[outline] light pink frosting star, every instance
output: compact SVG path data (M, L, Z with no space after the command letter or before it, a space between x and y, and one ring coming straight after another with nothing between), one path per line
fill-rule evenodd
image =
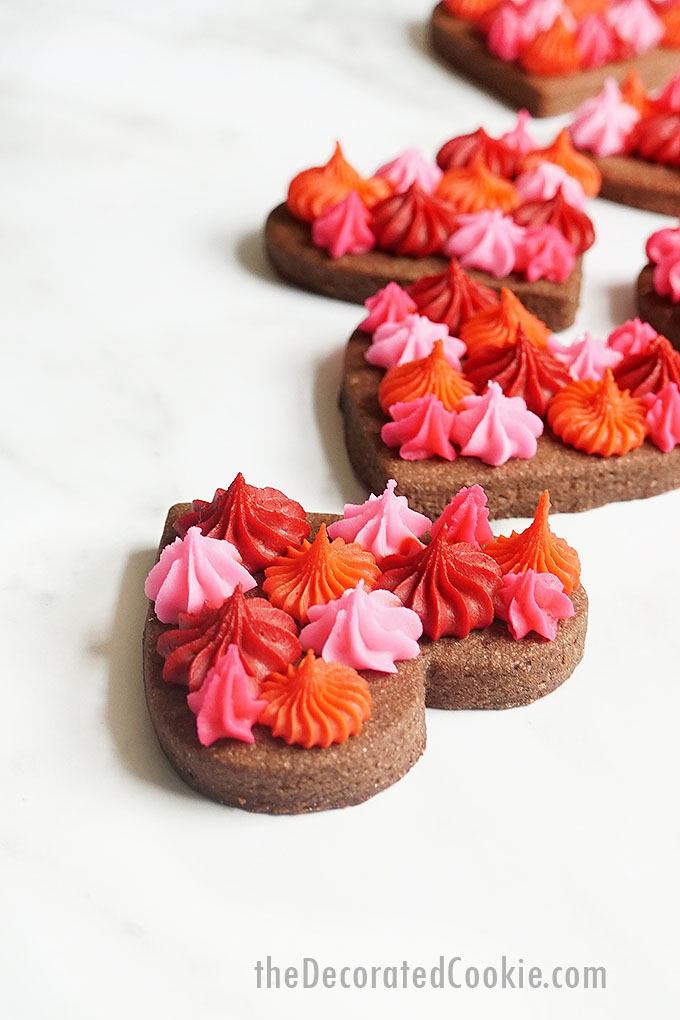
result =
M522 20L524 38L527 42L533 40L539 33L550 29L558 18L562 18L567 28L573 31L576 25L575 19L563 0L528 0L519 7Z
M547 161L543 161L518 176L515 181L515 186L523 202L546 201L555 197L557 190L561 185L564 198L567 203L581 210L585 208L586 200L585 193L579 181L569 175L560 165Z
M538 573L530 568L522 573L509 573L503 576L503 584L495 596L494 605L496 616L508 622L509 629L514 639L519 640L532 631L549 640L555 640L559 621L574 616L575 610L572 601L565 592L561 580L555 575L545 572Z
M493 534L488 522L489 513L485 491L478 483L470 487L463 487L453 498L431 528L431 535L434 539L442 529L447 529L447 540L453 543L466 542L480 547L493 538Z
M432 524L429 518L409 508L407 497L395 494L396 481L390 478L381 496L372 495L361 505L345 504L343 518L328 527L328 533L331 539L342 538L347 542L357 542L379 561L389 555L397 553L407 553L421 546L419 539Z
M266 705L266 701L258 699L253 692L252 686L253 682L245 670L236 644L229 644L225 655L220 657L209 671L201 687L187 696L188 705L195 715L199 742L206 747L223 738L232 738L248 743L254 743L252 727L258 720Z
M358 328L366 333L373 333L377 327L387 322L401 321L407 315L417 311L417 304L405 290L395 282L391 281L364 302L369 314L361 323Z
M176 624L180 613L198 613L206 603L210 607L218 607L231 595L239 584L245 592L256 586L256 581L242 564L241 555L230 541L203 536L198 526L189 529L183 539L179 538L163 549L159 560L151 570L145 584L145 595L155 601L155 614L162 623Z
M538 148L537 144L531 135L528 129L532 121L530 113L525 109L519 109L517 116L517 122L515 127L510 131L502 135L500 139L509 147L520 155L524 155Z
M346 197L323 213L312 223L312 236L315 246L326 249L331 258L338 258L345 254L363 254L375 248L375 237L369 226L370 213L356 191L351 191Z
M422 622L414 611L403 606L398 597L389 591L378 589L367 593L362 579L356 588L345 591L339 599L309 609L309 623L300 632L300 642L303 650L311 649L326 661L334 661L355 669L367 669L387 673L396 673L396 661L415 658L419 652L418 638L422 635Z
M607 345L612 349L620 353L625 357L634 354L639 354L647 349L651 340L658 336L657 332L649 323L641 321L637 316L633 319L627 321L612 331L607 341Z
M603 379L606 368L615 368L622 360L624 355L613 349L603 340L597 339L587 332L582 339L577 341L568 346L563 345L552 335L548 342L549 350L566 365L572 378L578 381Z
M380 436L386 445L392 447L399 446L399 456L405 460L422 460L438 455L447 460L455 460L456 453L450 441L451 434L456 412L446 410L439 399L432 394L406 402L400 402L390 406L389 411L393 421L383 425Z
M605 15L608 22L612 27L621 41L627 45L634 54L640 54L658 45L662 39L665 33L664 25L655 12L652 5L645 0L620 0L611 4Z
M656 95L654 105L662 111L670 113L680 113L680 71L678 71L670 80L662 90Z
M507 61L513 61L517 59L526 41L526 31L521 13L515 4L507 2L500 4L490 16L490 24L486 39L487 45L490 52L500 59Z
M511 272L515 264L517 247L524 235L524 228L515 223L511 216L506 216L499 210L485 210L476 213L459 215L457 228L445 244L444 252L448 257L457 257L463 267L475 268L488 271L497 278L503 278Z
M580 20L576 30L577 47L585 69L591 69L601 67L615 59L617 50L617 37L613 29L602 15L598 13L593 13Z
M527 459L535 455L537 447L536 439L543 433L543 421L528 409L523 397L507 397L497 382L490 382L484 394L465 396L454 421L451 436L453 442L460 446L461 455L478 457L487 464L499 466L512 458Z
M370 363L387 369L404 363L422 358L430 354L437 340L442 340L444 354L449 363L459 371L461 366L460 359L466 352L466 346L460 339L450 336L447 324L433 322L425 316L410 314L399 322L384 323L375 330L371 346L365 351L365 359Z
M632 106L624 101L618 84L614 78L607 78L602 90L598 95L586 100L577 110L569 130L574 144L578 148L590 151L597 156L605 156L623 153L631 130L640 118L639 112Z
M390 162L382 166L376 171L375 176L387 179L393 186L396 194L403 194L414 182L418 185L428 194L432 194L438 186L443 174L442 170L433 162L426 159L418 149L410 147Z
M656 394L648 394L643 398L648 407L646 418L651 440L658 448L667 453L680 443L680 394L676 382L669 382Z
M544 279L555 282L564 282L573 270L576 257L576 248L562 233L550 224L527 227L524 236L517 247L515 269L524 273L531 283L539 279Z

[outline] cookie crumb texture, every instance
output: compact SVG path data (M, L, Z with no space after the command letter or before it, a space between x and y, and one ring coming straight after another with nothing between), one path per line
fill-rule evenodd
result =
M648 89L658 87L678 68L678 50L657 48L630 59L608 64L602 67L558 76L543 76L527 73L518 65L495 57L487 48L485 40L472 24L449 13L440 2L431 14L430 35L433 49L450 64L516 108L525 108L535 117L546 117L571 111L585 99L598 93L607 77L613 77L620 83L631 69L636 69Z

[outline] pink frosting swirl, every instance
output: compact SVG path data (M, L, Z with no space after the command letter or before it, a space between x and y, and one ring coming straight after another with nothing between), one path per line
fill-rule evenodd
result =
M466 352L466 345L460 340L449 335L447 324L433 322L425 316L412 314L407 316L400 322L385 323L377 328L373 335L372 343L365 353L365 359L370 363L387 369L411 361L426 357L430 353L438 340L442 341L444 354L448 362L459 371L461 366L460 359Z
M493 466L499 466L512 458L527 459L535 455L537 447L536 439L543 433L543 422L538 416L528 410L523 397L506 397L498 383L491 381L483 395L471 395L464 398L454 420L451 436L452 440L461 447L461 456L474 456Z
M568 346L563 345L552 336L547 343L550 351L566 365L572 378L577 381L588 380L599 380L603 378L607 368L615 368L623 359L623 354L613 349L604 341L594 337L587 331L582 339L577 341Z
M397 194L405 192L414 183L420 186L426 193L431 194L435 191L443 175L442 170L433 162L426 159L418 149L410 147L390 162L380 167L373 176L383 178L389 181Z
M429 518L409 508L407 497L395 494L396 481L390 478L381 496L372 495L361 505L345 504L343 518L328 527L328 533L332 540L339 537L350 543L355 541L379 560L396 553L407 554L421 546L419 539L432 524Z
M555 197L560 186L566 202L582 211L586 205L586 195L579 181L569 175L560 165L547 161L539 163L533 168L520 174L514 183L517 190L523 202L547 201Z
M367 592L362 579L356 588L345 591L341 597L323 605L313 606L309 609L309 624L302 629L300 639L303 650L311 649L327 661L333 661L355 669L365 669L388 673L396 673L396 661L415 658L420 650L418 639L422 634L423 626L416 612L405 607L397 596L388 591L379 589Z
M331 258L336 259L345 254L363 254L375 248L375 237L369 226L370 214L356 191L351 191L345 198L325 211L312 223L312 238L316 246L327 250Z
M626 52L634 54L640 54L657 46L661 41L665 33L664 24L654 11L652 5L645 0L619 0L611 4L606 12L605 16L621 42L625 45Z
M635 108L624 101L618 84L614 78L607 78L602 90L598 95L587 100L577 109L574 120L569 130L575 146L592 152L598 157L620 154L625 152L629 136L634 126L640 120L640 114Z
M575 20L563 0L526 0L519 8L522 21L524 38L526 42L533 40L539 33L549 30L558 18L562 18L567 28L571 30L575 29Z
M221 656L209 671L202 685L198 690L187 695L187 701L191 710L196 716L198 739L203 746L208 746L223 738L231 738L247 743L254 743L252 727L258 720L267 703L254 695L252 688L253 681L245 671L237 645L229 644L225 655Z
M230 541L203 536L199 526L193 526L185 535L164 548L159 559L147 577L144 590L147 597L154 601L156 617L163 623L178 624L180 614L196 614L205 606L217 609L234 591L239 584L244 592L255 587L257 582L244 567L238 549Z
M395 282L391 281L364 302L369 314L360 324L358 328L363 331L372 334L377 327L387 322L401 321L407 315L417 311L417 304L405 290Z
M412 401L396 403L388 409L393 421L382 426L381 437L386 446L399 447L399 456L406 460L423 460L438 455L447 460L454 460L456 453L450 441L451 434L456 412L446 410L439 399L431 394Z
M673 303L680 302L680 226L676 228L664 228L652 234L647 242L646 251L648 257L655 265L653 276L654 289L659 296L669 297Z
M554 640L557 634L559 621L573 616L575 611L572 601L565 592L562 582L557 576L547 572L538 573L530 568L522 573L509 573L503 576L503 582L494 599L494 608L497 617L508 622L509 629L514 639L519 640L532 630L548 640Z
M490 16L490 23L486 41L490 52L500 59L507 61L513 61L517 60L526 40L525 29L522 16L517 6L512 1L501 4Z
M524 273L530 282L542 279L561 283L565 281L574 268L576 256L575 246L557 229L549 224L527 227L524 236L517 247L515 269Z
M651 262L657 263L669 257L680 257L680 226L673 228L663 228L653 233L649 238L646 244L646 254Z
M620 353L625 357L634 354L640 354L647 350L651 341L659 334L649 323L641 321L637 316L633 319L627 321L612 331L607 341L607 345L612 349Z
M463 487L453 498L432 526L431 535L434 540L442 529L446 529L446 539L453 543L464 542L480 547L493 538L493 534L488 522L489 513L485 491L480 485L476 484L471 487Z
M576 33L578 50L585 69L591 69L603 66L616 58L617 50L617 38L613 28L609 25L604 16L598 13L593 13L585 17L578 23Z
M523 108L518 111L516 124L514 128L501 136L500 141L504 142L507 146L520 155L525 155L528 153L536 150L538 146L535 140L531 135L528 128L532 120L530 113Z
M672 114L680 113L680 71L678 71L655 97L654 104L655 109L661 112Z
M457 258L463 267L485 270L498 278L504 278L514 269L517 247L524 235L524 228L518 226L510 216L506 216L499 210L484 210L480 212L458 216L457 228L446 243L444 251L447 256Z
M646 417L650 438L655 445L665 453L670 452L676 445L680 444L680 392L675 382L669 382L656 394L647 394L642 398L648 406Z

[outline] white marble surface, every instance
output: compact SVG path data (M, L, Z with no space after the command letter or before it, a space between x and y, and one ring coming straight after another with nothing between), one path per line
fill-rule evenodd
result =
M3 328L2 388L4 708L1 714L0 907L0 1013L9 1020L224 1017L377 1015L539 1018L676 1016L672 987L677 948L678 494L559 519L558 528L581 552L592 611L586 661L563 689L529 709L501 714L430 714L428 753L404 782L360 808L310 817L271 819L223 809L191 793L173 774L154 742L140 687L141 586L169 503L210 494L242 468L252 483L278 485L310 508L336 510L362 494L347 465L335 403L341 346L358 319L357 308L289 289L273 279L262 258L259 227L296 169L327 158L336 135L366 173L409 143L431 152L447 137L483 122L493 130L511 124L511 113L444 69L423 48L424 1L282 0L275 4L202 0L6 0L2 6L1 265ZM307 955L329 964L435 963L441 953L492 966L503 955L543 966L601 964L609 970L607 991L257 992L253 964L269 953L284 967ZM632 312L631 283L641 264L643 240L662 218L600 203L594 210L600 239L586 262L587 278L576 330L603 331Z

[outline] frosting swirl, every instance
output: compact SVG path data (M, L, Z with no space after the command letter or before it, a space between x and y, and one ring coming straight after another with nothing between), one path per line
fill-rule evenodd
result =
M527 529L518 533L513 530L510 536L500 536L485 547L485 552L495 560L504 575L511 573L522 573L529 569L542 573L550 573L557 576L562 583L568 596L578 587L580 579L580 561L577 553L565 540L556 536L549 527L550 498L547 489L541 496L532 522Z
M508 212L519 204L519 197L513 183L490 172L482 156L478 154L470 166L447 170L442 176L437 189L437 195L452 206L458 213L474 213L490 209L499 209L503 212Z
M507 132L501 136L500 140L519 156L524 156L529 152L536 149L536 143L529 131L528 127L532 120L530 113L523 108L518 111L516 125L511 131Z
M513 211L512 216L519 225L526 227L548 225L554 227L574 246L576 253L581 254L591 247L595 239L595 232L592 222L585 212L568 203L560 185L552 199L526 202Z
M566 74L578 70L581 64L581 59L575 33L566 23L564 16L559 16L549 28L540 32L521 49L519 59L523 68L531 74L546 76Z
M462 456L474 456L493 466L499 466L512 458L527 459L535 455L537 447L536 439L543 433L543 423L539 417L528 410L525 401L520 397L506 397L498 383L490 381L485 392L479 396L472 395L464 398L454 421L451 433L452 441L459 445Z
M480 348L466 363L465 374L479 394L483 392L490 380L498 383L507 397L523 397L529 410L540 417L545 415L548 403L556 391L569 382L569 372L548 349L537 347L529 341L520 326L515 342L504 346Z
M386 556L396 553L405 553L420 546L419 538L427 531L431 523L428 517L409 508L407 497L395 494L396 481L390 478L381 496L372 495L361 505L345 504L342 518L328 527L328 534L333 539L340 537L349 542L356 542L373 555L379 563Z
M460 334L470 356L487 346L504 346L515 342L520 325L527 338L538 347L546 347L551 334L544 323L527 310L514 293L507 288L501 288L499 305L482 310L472 317L462 326Z
M532 631L551 641L556 638L559 621L573 617L575 612L574 605L565 591L561 579L550 573L538 573L530 568L521 573L509 573L504 576L502 586L497 593L494 601L495 613L499 618L508 622L509 629L514 639L519 640Z
M529 202L546 201L554 198L560 187L566 201L578 209L583 210L586 200L585 193L579 181L572 177L560 166L555 163L544 161L527 170L522 172L516 180L515 185L523 203Z
M327 164L321 167L314 167L303 171L294 177L289 186L287 204L289 211L297 218L310 223L321 215L328 207L336 204L348 195L354 189L366 206L370 207L391 193L391 187L387 181L375 178L364 180L346 160L339 143L336 143L334 152Z
M508 179L514 175L517 155L505 142L490 137L482 127L473 133L452 138L441 147L436 158L438 166L444 171L471 166L479 155L481 156L490 172L496 176Z
M569 130L576 147L589 150L599 157L620 154L626 150L632 132L640 117L638 110L624 100L618 84L614 78L607 78L601 92L596 96L588 99L579 106Z
M336 259L346 254L363 254L375 248L375 238L369 226L370 213L354 189L336 204L327 208L312 224L312 240L317 247L326 249L331 258Z
M552 144L542 149L537 149L527 154L522 161L523 169L530 170L546 160L560 167L572 178L578 181L587 196L594 197L599 193L602 182L602 177L598 168L591 159L576 150L573 145L568 129L564 128L558 134Z
M297 666L289 665L285 673L272 673L262 682L261 695L266 704L260 719L261 724L270 727L274 736L282 739L289 744L296 744L308 749L314 747L328 747L332 744L345 742L349 737L359 733L363 724L371 716L372 702L368 684L355 670L335 662L325 662L310 651Z
M375 177L388 179L395 193L404 193L414 182L426 193L431 194L435 191L442 177L442 172L438 166L425 158L417 148L408 148L400 155L390 162L380 167L375 173Z
M401 287L395 281L390 281L386 286L367 299L364 303L369 314L361 323L358 328L364 332L372 334L380 325L390 322L399 322L409 314L417 311L417 305L413 298Z
M657 46L661 41L664 35L664 25L654 11L652 5L645 0L618 0L608 8L605 16L607 21L615 31L618 38L625 46L626 54L640 54Z
M459 258L461 266L486 270L499 279L508 275L515 266L517 247L525 232L510 217L495 209L460 215L457 220L457 225L447 242L444 249L445 255Z
M247 673L260 680L270 671L282 668L301 654L295 622L288 614L273 607L266 599L254 597L245 598L242 589L238 588L218 609L205 608L196 615L179 615L179 629L167 631L158 638L157 651L164 658L163 677L167 683L188 685L192 692L201 687L209 671L226 652L230 644L236 644Z
M630 151L648 160L674 167L680 167L680 113L658 113L642 119L637 123L630 137Z
M204 746L209 746L221 738L229 738L248 743L254 743L252 727L259 720L266 703L254 695L249 677L244 668L237 646L232 644L227 647L226 654L220 657L209 671L201 687L187 696L187 703L196 717L198 741Z
M494 537L488 522L489 513L485 491L480 485L476 484L471 487L463 487L452 499L431 528L431 537L436 538L442 530L446 532L447 541L456 543L463 542L480 547Z
M680 71L677 71L671 78L660 92L655 96L653 106L656 111L670 113L680 113Z
M450 441L456 411L446 409L440 400L431 394L405 402L398 402L390 406L389 411L393 421L386 423L381 430L381 438L385 445L392 447L399 446L399 456L405 460L424 460L437 455L449 461L455 459L456 453Z
M472 392L472 388L463 375L452 366L446 357L442 340L436 340L430 354L423 358L389 369L380 384L378 391L378 402L386 414L393 404L413 401L420 397L432 395L440 400L447 411L454 410L466 394Z
M680 444L680 390L677 383L670 382L656 394L648 394L643 398L647 407L646 420L650 438L655 445L664 452L669 453L675 446Z
M379 249L399 255L420 258L440 252L455 226L458 217L451 207L436 196L428 194L414 183L406 192L385 199L374 207L371 222L371 228L376 237Z
M420 313L434 321L446 323L451 334L457 336L461 325L479 310L498 304L498 296L493 290L471 279L461 267L456 259L451 259L447 270L443 273L421 278L409 288L410 295L415 302Z
M415 360L426 357L433 349L435 342L441 340L445 357L456 369L460 369L460 359L466 352L465 345L458 339L449 335L448 326L444 323L433 322L427 317L415 314L406 316L401 322L384 324L378 327L373 335L372 343L365 353L365 358L369 363L388 369Z
M615 368L623 358L622 354L612 349L603 341L594 337L587 331L582 340L573 342L570 346L564 346L552 337L549 346L551 351L562 363L568 367L570 378L576 380L597 380L602 379L607 368Z
M515 269L523 273L530 282L542 279L560 283L564 282L574 269L576 254L575 247L561 232L551 225L545 224L526 228L524 235L517 247Z
M625 391L621 391L614 380L611 369L606 369L604 376L601 380L574 381L556 394L548 407L548 421L554 433L566 443L589 454L595 454L605 457L624 454L642 445L646 434L646 427L643 403Z
M659 334L649 323L641 321L637 316L633 319L627 321L612 331L607 341L609 347L625 356L642 353L647 350L650 342Z
M592 13L581 19L577 24L576 33L577 48L584 68L588 69L599 68L612 61L616 58L617 50L617 38L615 32L600 13Z
M658 334L649 344L645 351L624 358L616 368L614 376L619 387L630 391L632 397L641 397L649 393L657 393L670 382L680 385L680 354L665 337Z

